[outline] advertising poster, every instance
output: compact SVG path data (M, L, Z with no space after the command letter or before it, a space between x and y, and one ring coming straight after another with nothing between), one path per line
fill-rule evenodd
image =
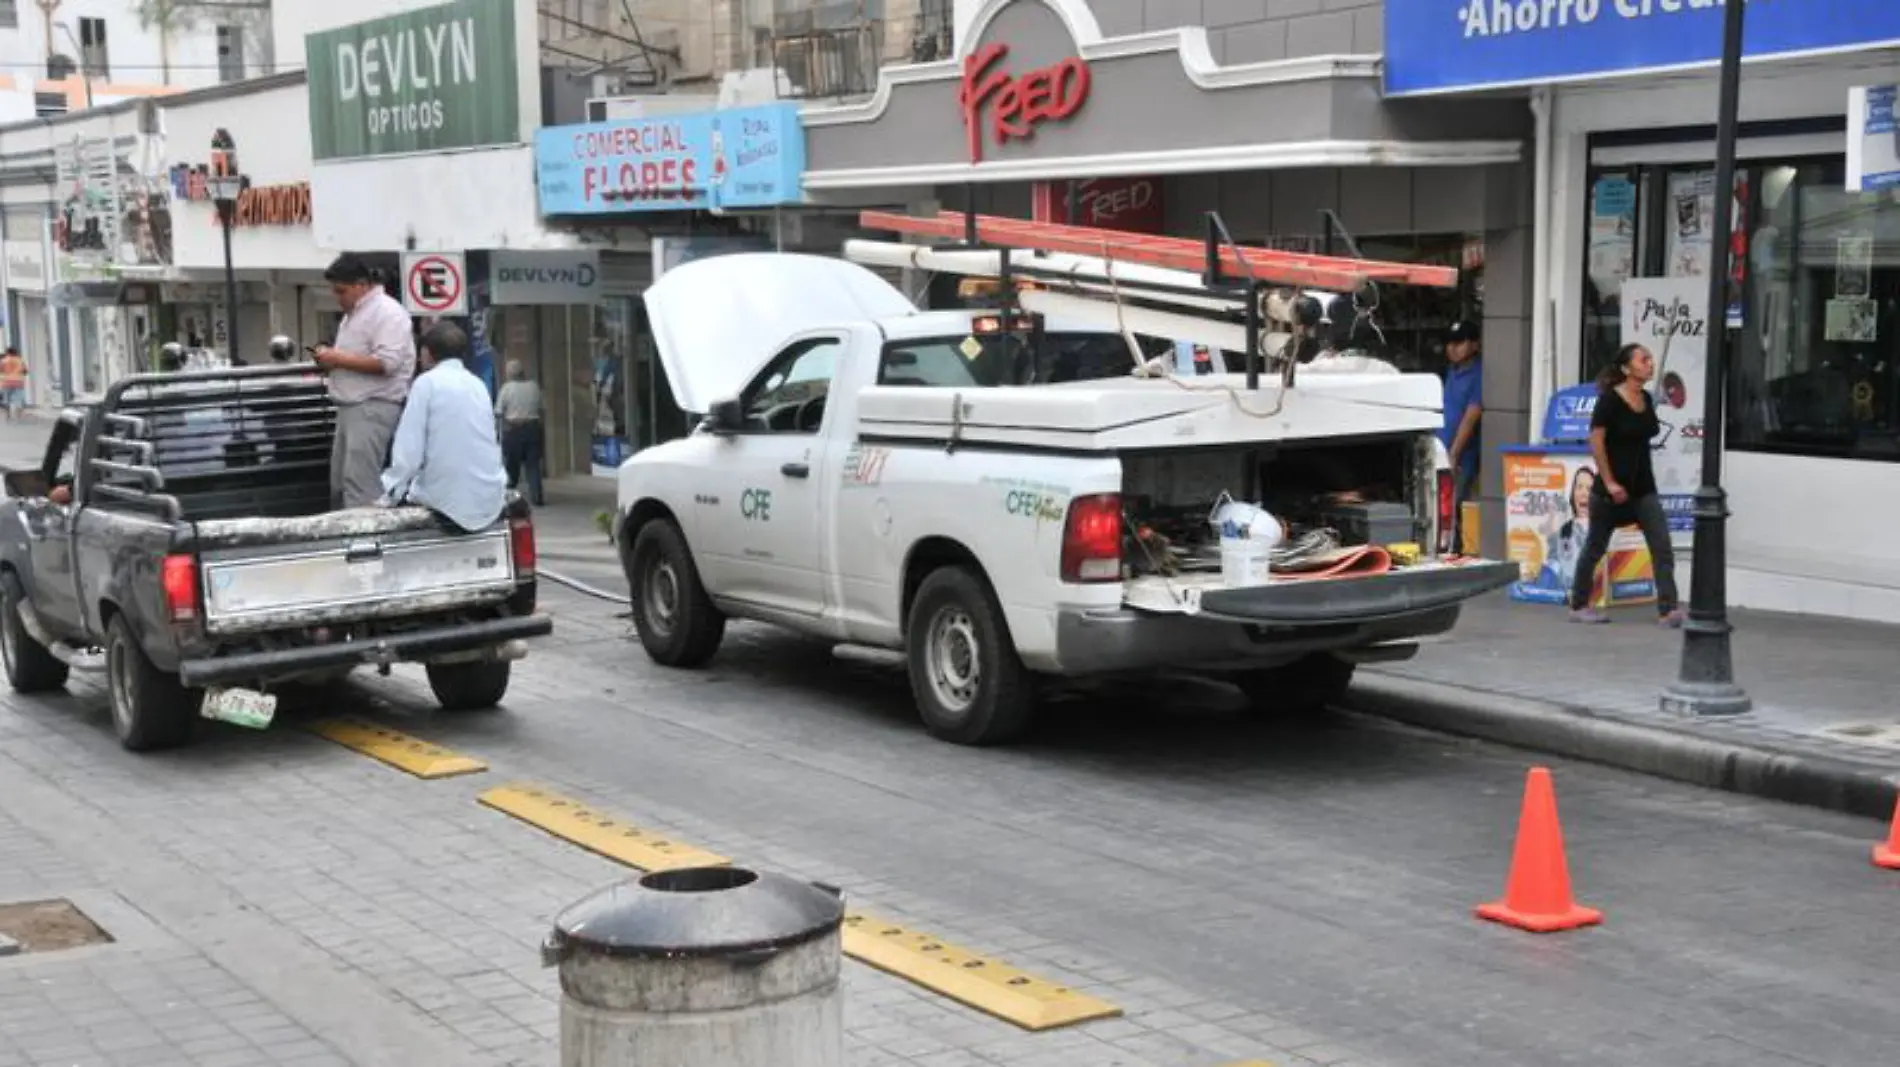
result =
M1712 246L1716 203L1714 170L1672 173L1668 184L1667 273L1671 278L1707 278L1714 260ZM1748 196L1747 175L1738 171L1731 199L1731 226L1729 242L1729 299L1725 320L1729 328L1739 328L1743 321L1742 290L1748 251L1748 235L1745 209Z
M1602 177L1592 186L1588 269L1591 282L1606 311L1615 309L1623 282L1634 273L1637 215L1637 189L1626 174L1611 174Z
M1589 531L1588 498L1597 478L1593 460L1586 452L1565 450L1506 452L1503 467L1508 558L1519 566L1521 578L1508 589L1513 601L1565 605ZM1619 606L1651 602L1655 598L1651 558L1637 526L1617 530L1594 581L1591 602L1594 607Z
M1657 484L1677 548L1689 549L1693 532L1693 497L1700 483L1704 429L1703 417L1709 323L1707 284L1696 278L1630 279L1623 289L1622 342L1645 344L1657 361L1657 377L1650 387L1662 428L1652 446Z

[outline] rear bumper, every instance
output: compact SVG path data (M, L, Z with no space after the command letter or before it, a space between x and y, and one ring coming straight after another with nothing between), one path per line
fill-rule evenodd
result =
M1289 582L1251 589L1204 592L1198 615L1152 613L1128 608L1067 610L1056 614L1053 657L1037 657L1031 668L1065 676L1112 674L1168 668L1222 671L1277 666L1320 651L1360 662L1400 660L1415 654L1418 640L1449 632L1457 622L1463 602L1510 583L1519 575L1517 565L1488 563L1441 571L1339 581Z
M543 613L444 626L364 640L185 660L178 666L182 683L194 687L276 678L332 668L378 665L483 649L513 640L548 635L552 630L552 619Z

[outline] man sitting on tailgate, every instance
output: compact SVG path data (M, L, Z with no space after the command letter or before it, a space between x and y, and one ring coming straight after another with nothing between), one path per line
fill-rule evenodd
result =
M465 367L463 360L468 348L467 336L455 325L441 322L422 336L417 355L420 369L412 385L394 435L389 466L382 476L384 507L408 503L428 507L465 532L481 531L500 517L505 502L506 478L489 394L483 382Z

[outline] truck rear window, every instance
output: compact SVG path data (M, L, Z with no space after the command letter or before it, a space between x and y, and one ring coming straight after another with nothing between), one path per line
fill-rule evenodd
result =
M879 385L942 387L995 387L1030 380L1026 373L1031 345L1023 336L1008 341L1000 334L964 335L894 341L883 349L878 376ZM1134 360L1121 336L1098 333L1044 333L1034 345L1037 382L1052 383L1096 380L1128 376L1134 368Z

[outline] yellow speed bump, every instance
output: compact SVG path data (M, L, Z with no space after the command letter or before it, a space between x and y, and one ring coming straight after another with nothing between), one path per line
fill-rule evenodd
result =
M318 720L307 725L309 730L334 742L420 778L435 779L486 771L486 763L380 725L356 719L337 718Z
M491 789L479 795L479 802L607 858L646 871L730 865L729 859L588 808L577 801L532 784L515 782Z
M850 912L844 919L843 951L848 956L1033 1032L1122 1015L1121 1009L933 937L862 913Z

